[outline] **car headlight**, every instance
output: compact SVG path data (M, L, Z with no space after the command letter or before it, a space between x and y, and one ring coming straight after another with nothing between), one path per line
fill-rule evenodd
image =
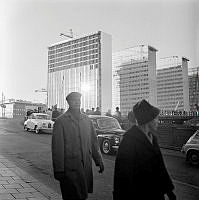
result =
M119 144L120 142L120 138L118 137L114 137L115 144Z

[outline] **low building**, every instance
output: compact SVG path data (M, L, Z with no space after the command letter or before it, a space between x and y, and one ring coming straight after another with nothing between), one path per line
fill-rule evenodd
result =
M27 111L30 110L34 110L38 112L42 112L46 111L47 107L45 104L39 103L33 103L29 101L18 100L10 99L11 100L7 100L4 102L3 103L4 106L1 107L0 112L0 117L7 118L24 118L24 116L26 116ZM2 105L2 102L1 103Z

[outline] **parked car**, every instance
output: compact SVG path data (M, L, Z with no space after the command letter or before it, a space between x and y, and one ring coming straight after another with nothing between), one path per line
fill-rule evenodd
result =
M24 129L28 131L35 131L36 134L37 132L37 134L42 132L51 133L52 133L53 127L54 122L51 120L49 115L44 113L33 113L29 115L27 119L24 123Z
M107 154L112 154L117 151L117 150L122 139L123 135L125 132L126 131L122 129L119 123L115 118L107 116L97 115L89 115L89 117L93 123L94 127L95 127L98 138L99 143L100 147L102 153Z
M199 127L199 118L197 117L195 117L191 119L184 122L185 125L192 126Z
M199 130L197 130L189 139L186 143L187 144L184 144L181 150L182 152L186 154L186 160L192 164L195 165L199 165Z

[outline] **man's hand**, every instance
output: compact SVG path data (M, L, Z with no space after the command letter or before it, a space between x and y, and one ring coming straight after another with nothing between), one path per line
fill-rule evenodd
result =
M104 166L103 162L100 162L99 167L100 168L98 172L101 173L103 173L104 169Z

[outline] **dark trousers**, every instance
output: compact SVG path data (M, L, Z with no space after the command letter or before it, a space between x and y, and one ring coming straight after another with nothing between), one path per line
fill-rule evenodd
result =
M74 196L76 193L76 191L74 187L72 186L74 185L70 185L68 184L64 181L60 181L60 186L63 200L86 200L84 199L75 198ZM74 197L69 197L72 196Z

